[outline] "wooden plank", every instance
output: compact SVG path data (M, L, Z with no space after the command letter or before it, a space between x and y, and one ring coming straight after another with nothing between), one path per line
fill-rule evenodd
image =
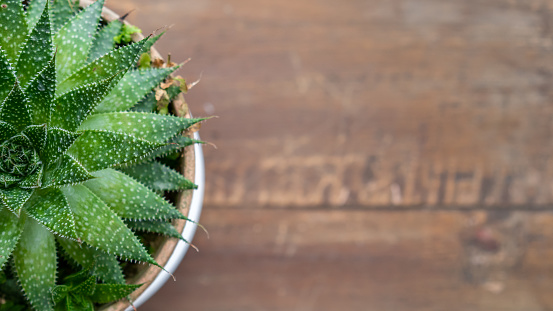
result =
M128 19L150 32L165 25L174 25L159 44L162 54L172 53L175 61L193 58L180 73L191 81L203 74L202 83L190 92L187 100L197 115L219 115L220 119L209 121L202 130L203 138L216 144L219 150L207 149L207 203L222 206L291 206L346 205L372 207L392 206L519 206L550 206L553 201L553 147L551 119L553 115L553 40L553 2L544 0L441 1L433 0L348 1L339 5L330 0L280 1L272 0L206 1L184 0L127 0L107 3L121 14L137 7Z
M239 310L243 311L276 310L361 310L365 311L470 310L534 311L553 309L553 299L550 293L553 289L553 213L459 211L358 211L329 209L325 210L223 209L210 208L205 211L202 221L210 231L211 239L207 240L204 234L199 233L194 241L200 249L200 253L190 252L175 274L177 282L169 282L153 299L143 306L143 310Z

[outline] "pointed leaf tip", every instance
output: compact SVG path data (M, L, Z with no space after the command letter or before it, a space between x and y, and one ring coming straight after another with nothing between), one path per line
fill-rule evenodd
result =
M4 102L0 110L0 120L4 121L10 124L15 128L20 131L31 124L31 119L28 106L26 97L22 91L20 85L16 82L13 87L10 93Z
M53 55L52 42L49 13L47 8L45 8L39 20L29 35L23 48L17 64L17 70L18 78L24 88L30 80L31 81L49 62Z

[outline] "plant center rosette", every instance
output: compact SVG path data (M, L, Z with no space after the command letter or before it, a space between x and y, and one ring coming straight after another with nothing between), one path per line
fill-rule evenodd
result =
M156 96L160 86L179 66L152 66L149 61L137 65L139 59L148 59L150 48L159 37L149 37L141 41L116 45L113 39L122 33L123 23L118 20L108 23L100 19L104 0L97 1L80 11L76 2L65 0L0 0L0 265L5 276L14 278L12 283L0 280L0 298L5 301L12 299L4 287L13 284L23 293L29 307L36 310L93 310L95 305L124 298L140 285L126 285L121 263L125 261L146 263L159 266L137 236L144 232L183 239L172 225L172 220L188 220L162 195L168 192L195 189L195 185L164 163L170 155L179 155L182 148L199 142L181 134L203 119L179 118L157 109ZM180 87L163 90L168 97L181 92Z
M0 146L0 187L6 189L15 186L25 188L36 188L40 186L42 167L42 163L39 158L38 154L30 140L25 135L17 135L3 142Z

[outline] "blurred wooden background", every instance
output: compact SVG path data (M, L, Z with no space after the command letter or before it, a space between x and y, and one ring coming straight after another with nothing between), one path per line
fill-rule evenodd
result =
M128 19L148 33L166 25L173 25L157 47L164 55L171 52L174 62L193 58L179 73L189 80L203 79L186 97L195 115L218 115L201 129L202 138L216 144L219 149L205 148L207 171L206 199L202 222L211 232L210 241L200 232L194 241L202 251L188 254L176 274L177 282L171 282L141 310L300 310L400 310L553 310L553 138L553 0L357 0L339 1L321 0L287 1L268 0L110 0L106 4L120 14L136 9Z

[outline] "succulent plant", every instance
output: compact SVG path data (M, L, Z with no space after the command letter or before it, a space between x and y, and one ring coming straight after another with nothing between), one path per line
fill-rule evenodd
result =
M149 50L157 37L116 47L114 37L121 35L122 22L116 20L108 24L100 19L104 0L100 0L81 10L70 0L0 0L0 268L12 267L19 284L34 310L64 310L59 301L69 304L69 296L60 296L60 289L79 289L78 284L58 285L58 262L63 258L89 271L94 282L85 277L82 281L102 284L125 284L119 260L157 264L136 236L137 230L179 237L169 220L186 218L162 196L163 192L195 188L194 184L156 159L198 142L180 134L203 119L189 119L147 111L144 104L155 94L152 90L168 77L179 66L158 68L136 67L140 56ZM106 302L104 298L94 296L95 301ZM112 298L121 298L112 292Z

